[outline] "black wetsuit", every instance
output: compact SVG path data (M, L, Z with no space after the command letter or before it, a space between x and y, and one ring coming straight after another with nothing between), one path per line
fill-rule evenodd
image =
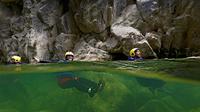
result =
M62 73L58 73L57 79L58 81L58 85L63 89L69 88L73 88L74 87L80 91L85 92L89 94L89 96L93 97L95 93L98 93L96 92L103 88L104 85L102 81L101 81L98 83L95 82L81 77L75 76L74 74L67 72L60 72Z
M70 61L66 60L42 60L37 63L68 63Z

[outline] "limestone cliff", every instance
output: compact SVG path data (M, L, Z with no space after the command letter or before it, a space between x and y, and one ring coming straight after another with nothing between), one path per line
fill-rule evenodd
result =
M139 47L143 52L144 57L150 58L155 57L184 57L194 55L200 55L200 13L198 12L200 8L200 1L196 0L0 0L0 62L6 61L6 60L11 52L16 52L23 57L23 60L30 61L34 56L42 60L63 59L64 53L68 50L73 51L75 54L76 60L99 60L122 59L126 59L129 50L134 47Z

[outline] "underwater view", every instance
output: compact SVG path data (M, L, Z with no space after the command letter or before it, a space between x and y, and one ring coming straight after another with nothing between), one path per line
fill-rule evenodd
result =
M200 12L200 0L0 0L0 112L200 112Z
M60 63L55 64L19 65L0 65L0 112L200 112L200 75L199 77L200 69L200 61L195 59L177 59L175 60L150 60L134 62L123 61L89 62L71 62L66 64Z

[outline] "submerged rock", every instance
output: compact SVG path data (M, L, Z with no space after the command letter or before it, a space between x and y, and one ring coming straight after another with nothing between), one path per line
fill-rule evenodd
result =
M161 80L155 79L151 79L139 77L136 77L137 82L142 86L146 87L153 93L158 89L160 89L167 83Z

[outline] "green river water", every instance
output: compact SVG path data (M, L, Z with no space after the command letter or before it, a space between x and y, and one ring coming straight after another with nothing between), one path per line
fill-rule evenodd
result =
M148 60L140 62L117 61L103 62L73 62L66 64L49 64L27 65L0 65L0 112L200 112L200 60L194 59L178 59L174 60Z

